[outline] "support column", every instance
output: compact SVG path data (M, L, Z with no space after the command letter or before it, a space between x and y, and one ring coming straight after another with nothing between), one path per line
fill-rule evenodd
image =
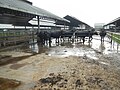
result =
M65 29L65 22L64 24L64 31Z
M27 29L25 24L25 31Z
M55 20L55 26L54 30L56 30L56 24L57 20Z
M37 32L40 32L40 20L39 16L37 16L38 24L38 28Z
M115 33L117 30L116 29L117 23L115 21Z
M108 27L109 31L111 31L110 26L109 24Z

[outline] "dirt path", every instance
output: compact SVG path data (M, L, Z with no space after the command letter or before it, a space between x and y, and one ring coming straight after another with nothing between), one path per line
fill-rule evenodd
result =
M120 74L113 68L107 67L105 64L105 66L96 61L92 60L86 60L82 58L78 57L69 57L67 58L60 59L59 58L60 62L58 60L54 60L53 68L48 68L46 75L38 81L37 85L35 86L33 90L51 90L49 89L54 90L88 90L119 90L120 88L119 83L120 85Z
M120 88L120 73L118 73L118 70L110 65L107 65L103 63L99 63L98 61L91 59L86 58L88 57L79 57L75 56L63 57L63 58L51 56L51 57L43 53L44 54L40 54L29 57L18 62L6 65L0 67L0 77L5 78L7 78L17 80L21 82L21 85L15 89L18 90L61 90L81 90L79 89L86 90L104 90L102 89L109 90L119 90Z

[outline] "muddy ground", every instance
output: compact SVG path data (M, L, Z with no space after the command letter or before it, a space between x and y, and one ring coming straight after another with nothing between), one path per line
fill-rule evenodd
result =
M114 50L109 48L111 44L110 45L108 41L104 42L104 46L99 43L98 42L93 44L93 42L97 40L98 39L94 39L91 46L88 43L84 45L80 43L76 44L77 43L66 45L66 44L59 46L54 46L50 48L46 47L42 48L39 54L32 54L31 52L22 50L13 50L2 52L0 52L0 90L120 90L120 60L119 58L120 54L118 49L117 53L115 48ZM102 48L103 49L98 49L98 48ZM97 38L99 37L94 37Z

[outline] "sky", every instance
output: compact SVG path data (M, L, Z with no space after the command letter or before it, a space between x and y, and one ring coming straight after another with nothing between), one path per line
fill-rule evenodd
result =
M119 12L120 6L120 0L28 0L34 3L33 4L33 5L46 10L60 17L63 17L67 15L73 16L82 21L88 24L93 27L94 27L95 22L96 23L104 23L106 24L115 19L119 17L120 15L120 10Z

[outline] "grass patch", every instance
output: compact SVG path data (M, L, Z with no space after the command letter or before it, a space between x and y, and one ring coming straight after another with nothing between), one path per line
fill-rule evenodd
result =
M120 35L116 34L112 34L112 40L113 40L120 44Z

